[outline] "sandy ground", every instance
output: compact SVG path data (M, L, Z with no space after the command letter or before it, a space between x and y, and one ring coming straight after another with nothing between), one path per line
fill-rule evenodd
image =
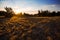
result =
M9 18L0 19L0 40L60 40L60 17L19 17L13 16L15 17Z

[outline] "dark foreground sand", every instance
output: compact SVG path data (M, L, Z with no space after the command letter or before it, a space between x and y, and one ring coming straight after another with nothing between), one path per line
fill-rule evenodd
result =
M29 18L25 17L24 18L18 17L11 17L13 18L8 18L0 19L0 40L60 40L60 17L27 17Z

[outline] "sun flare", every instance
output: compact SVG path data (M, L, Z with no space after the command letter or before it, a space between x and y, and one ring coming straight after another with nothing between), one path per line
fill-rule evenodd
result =
M18 14L22 11L19 10L14 10L15 14Z

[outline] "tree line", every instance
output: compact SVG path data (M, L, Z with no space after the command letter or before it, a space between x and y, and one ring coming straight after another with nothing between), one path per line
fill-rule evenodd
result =
M0 11L0 16L11 17L16 14L14 12L12 9L13 8L7 7L5 7L5 10L7 11Z
M23 13L18 14L18 16L31 17L51 17L56 16L60 16L60 11L55 12L57 11L55 11L51 12L47 10L45 11L44 11L40 10L42 11L38 10L38 13L33 15L31 13L31 15L26 13L22 14ZM14 10L13 12L12 8L6 7L5 8L6 11L0 11L0 16L11 17L15 15Z
M55 12L57 11L55 11L51 12L47 10L46 11L42 11L38 10L38 13L33 15L32 15L25 13L24 14L25 16L29 16L40 17L51 17L56 16L60 16L60 11Z

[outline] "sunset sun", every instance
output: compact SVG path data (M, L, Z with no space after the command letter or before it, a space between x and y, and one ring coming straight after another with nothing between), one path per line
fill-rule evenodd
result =
M17 10L12 10L16 13L14 14L18 14L22 11L18 9L19 10L15 9Z

